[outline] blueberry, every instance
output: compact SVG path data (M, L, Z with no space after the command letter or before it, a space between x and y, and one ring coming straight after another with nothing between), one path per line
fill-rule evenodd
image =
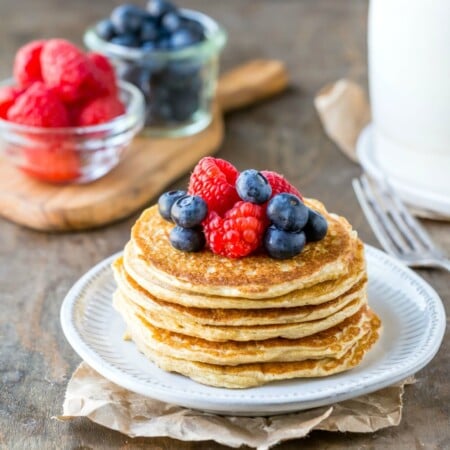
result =
M237 192L240 198L245 201L260 204L264 203L270 198L272 191L271 187L266 178L261 173L254 169L250 169L242 172L239 176L236 182L236 186Z
M97 35L101 38L105 40L110 40L115 34L115 29L113 24L110 19L104 19L97 23L95 28Z
M112 12L110 17L115 29L118 34L127 33L133 33L139 31L146 13L145 11L138 7L134 5L130 4L124 4L115 8Z
M139 61L139 64L144 67L148 69L152 72L153 75L156 75L163 71L167 63L163 60L165 59L157 58L144 58ZM154 45L154 48L157 48L157 42L155 41L151 43Z
M127 34L123 34L110 38L110 42L117 45L129 47L138 47L139 45L139 41L138 37L134 34L130 33L125 33Z
M190 59L184 59L180 61L170 61L158 72L152 71L151 84L151 91L148 120L167 122L183 122L190 119L195 112L200 108L202 83L201 74L201 67L199 63Z
M168 102L163 103L159 102L161 103L155 103L151 105L151 116L157 121L167 122L168 121L172 121L172 118L173 114L171 104Z
M286 193L282 193L273 197L269 202L267 208L267 215L271 222L279 228L286 231L301 231L308 221L308 209L298 197L292 194Z
M150 71L144 67L140 67L140 72L137 80L138 82L137 86L138 86L144 95L145 101L148 102L150 98L151 92L151 85L150 80L152 75ZM145 49L141 47L141 49L145 50L147 49Z
M152 100L156 103L164 103L169 101L170 99L170 91L161 83L153 83L152 85L153 91ZM152 81L154 81L154 76Z
M170 63L161 75L161 83L163 83L169 88L174 91L178 91L174 95L179 93L182 89L184 91L188 90L192 93L199 95L202 84L201 69L199 65L200 64L189 61L175 61Z
M184 228L179 226L175 226L171 231L169 238L170 242L173 247L179 250L187 252L195 252L199 251L203 249L205 245L205 237L200 227L192 228Z
M302 250L306 242L305 232L290 232L278 229L275 225L271 225L267 230L264 237L264 244L268 253L272 258L281 259L287 259L299 254Z
M308 220L304 229L305 234L308 242L313 242L318 241L322 239L326 236L328 229L328 224L325 218L319 213L309 208Z
M140 47L143 51L150 51L155 49L156 47L155 43L151 41L145 41L144 43L143 41Z
M180 17L177 13L173 11L174 12L169 12L163 15L161 21L161 25L168 33L172 33L179 28L179 27L181 23Z
M197 79L199 78L202 67L201 63L199 61L191 59L184 59L170 62L167 67L167 72L164 76L166 82L167 81L171 84L178 84L179 81L185 82L186 80Z
M158 49L165 50L172 48L172 43L170 38L168 37L161 37L157 42L156 44Z
M140 39L143 41L149 41L153 42L157 40L158 36L158 28L156 23L152 20L144 20L141 27L140 32Z
M147 101L150 95L150 82L151 72L146 68L135 64L129 63L121 63L117 69L117 73L120 79L127 81L133 84L139 88L142 91Z
M176 200L180 199L182 197L186 196L186 191L182 190L173 190L164 193L159 197L158 202L158 207L160 215L166 220L172 221L171 213L171 209Z
M199 42L199 37L188 29L184 28L180 28L174 32L170 37L171 45L174 49L180 49Z
M206 202L201 197L197 196L186 195L186 196L180 198L175 201L171 209L172 220L176 223L175 224L185 228L191 228L197 226L203 221L207 214L208 210Z
M176 7L170 2L166 0L149 0L147 4L147 10L152 17L155 18L160 19L162 15L172 11L176 11Z
M196 36L198 40L203 40L205 36L204 32L204 28L202 24L194 20L186 18L182 18L181 21L181 27L182 27L189 30L192 34Z
M199 96L203 93L202 92L203 81L200 75L199 76L187 77L184 79L185 83L183 87L184 91L186 91L196 95Z
M172 117L175 121L185 121L191 118L192 115L196 112L200 105L199 96L197 93L193 93L188 91L183 91L179 95L175 95L171 101Z
M172 110L170 98L170 94L169 90L165 88L165 86L159 83L155 83L154 80L155 77L152 77L151 95L149 105L149 113L153 120L158 121L166 121L171 120L172 116Z

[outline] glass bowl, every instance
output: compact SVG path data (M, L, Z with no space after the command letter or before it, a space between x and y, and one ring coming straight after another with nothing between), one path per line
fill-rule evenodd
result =
M145 115L145 103L141 92L133 85L123 81L118 81L119 96L124 105L126 110L124 114L104 123L96 125L79 127L47 128L23 125L0 119L0 154L25 173L39 180L52 183L87 183L99 178L111 171L122 159L134 136L143 128ZM0 82L0 86L13 85L13 79Z
M155 136L184 136L197 133L207 127L212 119L212 104L214 97L218 73L219 55L226 43L227 37L225 30L209 16L196 11L179 9L181 16L201 24L205 34L205 40L178 50L163 50L159 49L145 50L138 48L127 47L108 42L98 36L94 26L88 29L84 36L85 45L91 50L102 53L109 58L115 67L119 78L131 82L141 90L146 100L145 133Z

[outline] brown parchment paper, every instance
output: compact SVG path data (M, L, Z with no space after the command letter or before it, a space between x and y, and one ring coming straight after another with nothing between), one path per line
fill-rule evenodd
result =
M145 397L122 388L100 375L83 361L77 368L68 384L63 409L63 415L56 417L60 420L70 420L76 417L86 417L94 422L132 437L168 437L185 441L196 441L211 440L236 448L245 445L261 450L266 450L282 441L306 436L311 430L321 430L347 432L373 432L382 428L398 425L401 419L404 384L412 380L386 388L374 393L333 405L295 413L270 417L243 417L221 416L176 406Z
M323 126L326 133L350 159L357 163L356 148L356 142L361 131L370 121L371 115L369 102L366 94L363 88L353 81L346 79L341 79L336 82L328 84L321 89L317 94L314 101L315 105Z

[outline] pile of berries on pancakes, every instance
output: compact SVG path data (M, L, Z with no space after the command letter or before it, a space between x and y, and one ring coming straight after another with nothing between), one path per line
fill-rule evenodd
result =
M230 162L212 157L202 158L192 172L187 191L179 190L166 192L160 196L158 203L159 212L164 219L176 223L170 234L170 241L173 247L181 251L194 252L201 251L207 246L213 253L231 258L239 258L264 250L271 258L286 259L298 255L307 243L321 240L325 237L328 227L326 219L318 212L305 205L301 193L281 175L272 171L259 171L252 169L239 172Z

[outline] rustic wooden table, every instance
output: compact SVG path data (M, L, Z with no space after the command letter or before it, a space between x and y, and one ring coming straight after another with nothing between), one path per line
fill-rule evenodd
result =
M226 69L255 56L276 57L285 60L292 76L292 89L277 99L232 115L227 119L227 136L219 155L232 161L240 168L272 168L283 173L306 194L322 199L329 208L347 217L367 243L378 245L361 212L351 188L350 179L360 173L359 167L349 162L325 136L313 107L313 95L326 83L345 76L366 83L366 24L367 4L366 0L325 0L247 1L191 0L184 5L207 12L218 19L229 30L229 43L222 64ZM227 448L212 442L188 443L166 439L132 439L84 420L61 423L50 418L60 413L67 381L80 360L63 337L59 322L59 309L64 295L75 280L95 263L122 248L128 237L134 217L96 231L67 234L47 234L31 231L0 219L0 449L136 449L145 448L178 450ZM404 414L401 425L369 435L314 432L306 440L288 442L276 448L283 449L311 448L390 449L450 449L450 385L448 381L450 338L447 333L440 351L428 367L417 374L417 383L406 388ZM81 43L81 34L86 25L105 15L112 7L108 0L33 0L0 1L0 77L9 76L14 52L22 44L34 38L61 36ZM435 287L446 305L450 305L449 275L438 271L420 271L421 275ZM450 254L449 225L427 222L426 227ZM173 185L177 187L187 184L185 178Z

